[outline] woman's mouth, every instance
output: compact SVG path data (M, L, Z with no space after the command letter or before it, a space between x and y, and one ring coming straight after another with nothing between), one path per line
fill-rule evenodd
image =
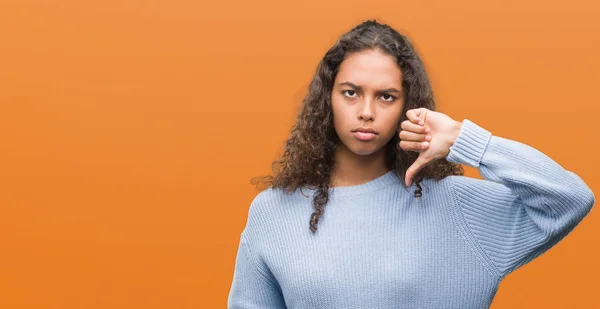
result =
M372 133L363 132L359 131L353 132L353 134L357 139L358 139L362 141L369 141L375 138L376 134Z

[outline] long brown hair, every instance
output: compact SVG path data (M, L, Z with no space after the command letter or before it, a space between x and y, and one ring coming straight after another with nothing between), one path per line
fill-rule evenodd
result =
M338 142L341 142L334 129L331 105L331 94L335 78L340 65L349 54L371 49L377 49L395 57L403 75L402 85L404 96L404 103L402 115L397 125L397 132L401 131L400 124L407 119L406 114L408 110L423 107L435 111L435 103L431 85L422 61L407 38L389 26L373 20L367 20L356 26L340 37L337 41L326 53L320 62L308 89L308 94L304 97L300 111L285 145L285 150L281 157L272 163L273 176L269 175L252 179L251 184L264 183L275 188L282 188L285 192L292 193L299 187L306 186L316 189L313 199L314 211L310 218L310 231L316 232L319 219L329 198L328 193L334 162L334 151ZM386 164L399 178L404 180L406 171L418 157L418 152L407 152L400 148L398 133L385 145ZM450 162L443 158L432 161L415 175L413 183L419 188L414 192L414 197L420 197L422 189L420 183L425 177L439 180L450 175L465 175L461 165Z

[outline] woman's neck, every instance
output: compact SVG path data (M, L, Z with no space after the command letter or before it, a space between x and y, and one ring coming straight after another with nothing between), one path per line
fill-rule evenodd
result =
M385 163L385 147L383 147L376 152L368 155L358 155L352 152L341 143L336 148L334 155L335 166L331 178L330 187L338 187L358 185L375 179L389 172L390 170Z

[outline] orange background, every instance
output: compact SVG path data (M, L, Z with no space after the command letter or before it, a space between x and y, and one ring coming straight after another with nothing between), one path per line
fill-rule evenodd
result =
M600 6L594 1L443 1L301 1L293 4L282 1L199 2L195 1L56 1L0 0L0 308L225 308L240 234L246 222L248 206L258 190L249 183L251 177L270 173L270 163L280 153L319 59L341 34L367 18L387 23L411 38L426 64L438 101L438 110L458 120L469 118L497 135L524 142L544 152L567 169L577 172L600 197L600 170L597 165L600 131L598 82L600 78ZM598 280L600 276L600 215L595 209L568 237L544 255L506 277L491 308L600 308ZM480 177L475 169L466 167L468 177Z

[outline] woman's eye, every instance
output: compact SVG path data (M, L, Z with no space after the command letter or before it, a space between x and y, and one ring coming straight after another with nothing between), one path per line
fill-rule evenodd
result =
M384 99L384 101L391 102L393 102L396 98L394 96L387 94L385 94L381 96L383 97L387 97L389 99ZM353 90L345 90L341 93L346 94L350 94L350 97L354 97L351 95L355 94L355 91Z
M387 96L388 98L389 96L390 100L384 100L390 102L395 100L395 97L387 94L384 94L383 97Z
M352 90L346 90L342 92L345 93L351 93L349 92L354 93L354 91Z

